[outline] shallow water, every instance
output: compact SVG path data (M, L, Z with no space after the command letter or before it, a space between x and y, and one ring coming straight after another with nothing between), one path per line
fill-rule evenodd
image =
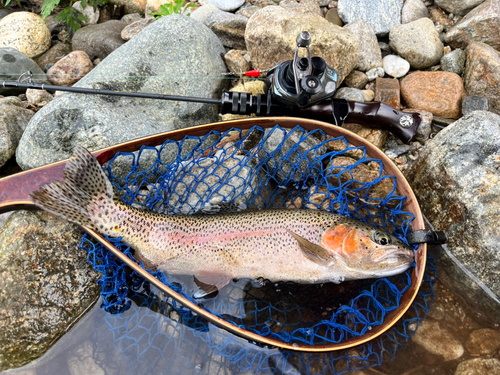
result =
M131 308L121 314L113 315L105 312L100 306L100 302L41 358L33 363L15 371L24 374L158 374L249 374L255 372L262 374L332 374L332 357L321 355L301 355L257 346L222 330L195 317L191 317L189 321L170 305L169 301L147 288L143 288L134 296ZM434 288L436 295L425 322L435 322L445 332L452 335L464 346L472 331L484 328L499 329L496 325L483 319L481 315L471 309L442 281L443 271L438 271L436 284ZM469 351L470 343L458 359L446 361L439 355L410 340L405 349L398 349L394 360L384 362L379 366L369 369L355 371L354 374L431 374L454 375L459 362L478 357ZM346 369L346 362L340 358L333 366L338 372ZM500 358L498 348L494 353L482 356L486 358ZM446 347L448 341L444 336L441 345ZM271 285L269 289L276 291L276 286ZM331 294L330 288L322 290Z

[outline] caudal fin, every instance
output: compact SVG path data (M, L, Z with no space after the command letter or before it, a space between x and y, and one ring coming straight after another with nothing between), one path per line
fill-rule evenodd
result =
M72 222L95 229L95 226L90 217L89 210L95 210L97 202L102 205L112 202L113 196L113 189L111 184L98 162L86 149L81 146L77 146L74 150L74 156L70 158L66 164L63 181L51 183L44 186L29 195L32 202L39 207L49 212L67 219Z

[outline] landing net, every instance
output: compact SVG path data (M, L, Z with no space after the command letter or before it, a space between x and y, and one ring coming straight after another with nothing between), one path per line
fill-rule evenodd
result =
M144 147L136 153L119 153L104 167L119 196L128 204L167 214L207 214L255 209L281 208L326 210L363 221L392 233L404 241L414 216L402 208L406 198L398 193L395 176L385 175L382 161L367 157L364 147L351 147L343 137L330 139L320 130L308 132L298 126L293 129L285 129L277 126L272 129L253 128L248 131L233 129L224 133L213 131L202 137L189 136L180 141L167 141L160 147ZM319 285L300 285L293 283L273 283L266 280L236 280L220 290L216 296L203 299L202 306L213 314L255 333L294 344L304 343L313 345L335 343L363 335L383 322L386 315L398 307L402 295L411 285L410 271L388 278ZM89 252L89 260L103 275L101 280L103 308L111 314L108 320L112 329L130 325L123 316L131 306L157 306L164 320L191 330L215 353L240 371L262 371L260 363L264 360L269 364L271 354L260 351L256 356L251 345L238 345L239 338L220 329L208 328L208 323L168 297L158 297L138 275L128 273L124 265L100 245L85 236L80 246ZM280 352L286 361L276 359L276 366L289 364L295 361L309 373L325 373L326 365L331 373L343 373L337 363L344 363L344 371L374 366L404 345L426 313L433 296L433 268L425 281L416 302L410 310L410 318L403 320L379 341L373 341L352 352L316 355L324 365L322 371L312 372L309 364L315 355ZM195 288L192 277L178 277L155 272L154 276L192 301ZM117 239L108 238L117 247L133 260L133 251ZM157 331L163 341L174 340L176 346L183 342L182 334L166 336ZM147 367L151 364L140 359L140 351L138 346L129 360ZM124 339L133 347L139 345L127 328ZM157 360L165 360L159 344ZM149 341L156 339L155 332L149 332Z

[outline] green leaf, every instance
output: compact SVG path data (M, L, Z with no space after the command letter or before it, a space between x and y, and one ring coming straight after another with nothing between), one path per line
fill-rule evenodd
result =
M174 9L174 13L179 13L179 11L182 7L185 1L186 0L175 0L176 5L175 5Z
M81 0L81 5L83 9L85 9L87 5L88 1L89 0Z
M57 21L62 21L64 22L75 31L82 27L81 26L81 25L79 21L78 21L80 13L74 8L70 6L64 9L63 9L55 19Z
M45 0L42 5L41 11L41 15L43 19L44 19L50 15L55 8L60 2L60 0Z

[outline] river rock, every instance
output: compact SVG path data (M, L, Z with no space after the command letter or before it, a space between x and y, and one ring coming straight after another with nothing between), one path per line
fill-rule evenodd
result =
M243 49L246 47L245 42L245 29L249 18L220 10L215 10L205 22L205 23L219 38L224 46L234 48Z
M361 71L365 72L378 67L382 67L382 57L380 48L378 44L377 38L373 30L369 24L361 18L344 26L344 30L348 31L355 36L358 41L359 47L359 56L357 64L355 68Z
M96 58L104 59L112 52L124 44L125 42L121 37L121 31L128 25L124 22L116 20L112 20L101 24L86 26L76 31L72 40L73 51L85 51L92 61Z
M340 17L344 23L348 24L355 21L355 20L362 19L368 22L377 36L386 36L390 31L394 27L401 24L401 15L403 4L403 0L382 0L378 1L368 0L338 0L338 12Z
M0 48L5 47L10 47L15 48L30 58L39 56L51 47L51 34L49 28L41 17L35 13L27 12L15 12L5 17L0 20Z
M374 68L366 72L367 77L369 81L372 81L378 78L382 78L385 74L383 67L377 67L379 68Z
M487 355L491 355L496 353L500 348L500 333L496 330L486 328L473 331L469 336L466 342L465 341L465 346L469 353L474 356Z
M245 0L210 0L210 3L213 4L223 11L231 12L236 10L240 7L245 3Z
M120 20L126 23L129 25L143 18L141 14L139 13L133 13L129 14L125 14Z
M87 253L77 247L83 233L77 226L46 212L18 211L11 215L0 231L0 370L21 366L40 356L75 323L88 308L97 300L101 288L97 282L101 275L95 271L87 260Z
M335 25L342 27L344 24L340 18L338 14L338 8L332 8L326 13L325 18L327 20Z
M498 181L498 169L500 165L500 115L485 111L475 111L448 126L437 134L421 151L419 157L406 176L421 205L422 210L436 230L444 231L448 234L447 250L460 264L460 268L446 252L441 255L440 266L451 278L451 285L457 288L458 293L472 307L480 310L495 320L500 322L499 305L487 293L500 298L500 279L497 274L500 267L500 256L498 250L500 239L500 205L497 200L500 195L500 185ZM487 288L486 292L473 280L474 276ZM472 276L464 274L462 268L466 269Z
M435 4L449 13L453 13L453 14L462 16L466 14L479 5L485 1L483 0L435 0Z
M97 24L99 20L100 15L100 11L99 8L95 8L87 4L87 5L84 9L81 4L82 3L81 1L77 1L71 6L74 8L86 18L86 21L81 21L82 26Z
M422 109L431 112L436 116L446 117L455 119L460 117L461 113L461 104L466 95L462 79L456 73L442 72L415 72L407 76L401 83L401 94L408 107Z
M53 46L46 52L34 60L42 70L49 64L54 64L62 58L72 52L72 48L70 44L62 43L58 43Z
M202 23L205 24L206 21L211 15L215 10L219 10L219 9L216 5L209 3L204 5L203 5L195 10L191 15L190 17L197 20Z
M50 82L44 71L32 60L25 55L14 48L6 47L8 48L0 48L0 79L7 81L17 81L20 76L30 70L33 74L32 80L37 83L50 84ZM6 88L0 88L0 95L12 95L21 93L25 91L25 89Z
M368 78L366 74L362 72L355 70L354 70L346 77L345 82L345 84L349 87L359 89L363 89L366 85L368 82Z
M460 48L465 49L467 45L473 42L480 42L485 43L500 51L500 3L496 0L487 0L474 9L448 31L444 37L444 42L455 48Z
M91 150L98 149L129 140L162 132L214 121L219 117L217 105L132 98L97 96L68 93L59 96L37 113L28 126L17 151L17 162L24 170L70 157L75 144L79 144ZM218 38L205 26L183 15L172 15L158 20L104 60L75 86L116 90L220 98L226 81L210 79L206 80L188 79L195 72L196 76L219 76L226 71L222 56L224 49ZM165 38L164 35L176 35L176 38Z
M358 60L359 48L356 38L350 33L320 17L309 14L303 14L289 10L279 6L268 6L257 11L248 22L245 33L246 47L252 59L252 64L255 69L269 69L284 61L293 59L296 47L296 39L300 32L306 30L310 32L312 39L310 47L312 56L319 56L325 59L326 63L334 68L339 75L339 85L356 65Z
M414 342L423 347L428 351L436 355L442 356L445 361L450 361L461 357L464 353L464 349L460 341L456 338L447 330L441 327L438 322L427 319L420 322L418 329L415 334L411 339Z
M53 100L53 95L46 91L47 90L31 89L27 89L26 92L26 97L29 103L37 106L41 107L45 105L49 102Z
M487 98L489 102L489 110L494 112L500 115L500 52L485 44L481 43L473 43L466 49L467 61L464 76L465 87L469 95L481 96Z
M125 13L130 14L137 13L144 14L147 3L147 0L109 0L109 4L124 8Z
M74 51L69 54L57 62L48 70L47 74L50 80L54 85L67 86L77 82L92 70L94 66L88 55L83 51Z
M461 75L465 69L466 57L466 52L460 49L457 49L445 55L441 59L440 63L442 71L451 72Z
M355 133L382 150L387 140L389 132L386 130L375 129L366 127L362 125L353 123L346 123L342 126L348 130ZM328 150L333 151L343 151L346 147L344 141L330 141L325 144ZM345 156L351 157L357 160L362 158L364 154L363 150L356 149L352 149L343 154ZM349 144L349 147L354 147L353 145ZM328 138L332 138L329 135Z
M422 121L419 126L416 133L415 138L417 140L424 141L428 140L430 135L431 135L432 127L431 127L433 119L433 114L430 112L424 110L409 108L403 110L403 112L412 113L416 112L420 114L422 118Z
M404 76L410 71L410 66L409 62L402 58L398 56L394 55L387 55L382 60L385 73L395 78L399 78Z
M464 361L459 364L456 370L455 375L482 375L486 374L491 375L500 375L500 361L495 358L486 359L482 358L477 358Z
M376 78L375 95L375 101L381 102L389 105L394 108L399 110L401 108L400 91L400 84L397 79L383 78Z
M33 116L34 112L24 108L20 99L16 97L10 97L6 98L0 98L0 168L13 156L23 133L30 120Z
M359 89L348 87L342 87L335 92L334 97L335 98L361 102L364 102L364 96L363 92Z
M430 16L429 12L425 4L420 0L406 0L403 6L402 13L402 23L404 24L412 22L417 20L421 18L429 18Z
M251 64L250 57L247 52L248 51L232 49L225 55L224 59L229 70L230 71L237 74L250 70L252 66Z
M427 18L421 18L421 19L405 24L394 27L391 31L389 37L391 45L396 50L399 55L408 61L413 68L418 69L423 69L438 64L444 52L444 46L439 38L439 34L436 29L433 22Z
M140 19L128 25L124 28L123 29L121 33L121 38L126 41L127 41L131 39L140 32L155 21L155 18L151 17L147 17L149 18Z
M477 96L468 96L463 100L462 105L462 113L464 116L476 110L487 111L489 110L489 102L487 98L485 98Z
M290 10L305 14L317 15L323 18L323 13L317 1L315 0L301 0L298 2L295 0L283 0L279 2L279 5Z

